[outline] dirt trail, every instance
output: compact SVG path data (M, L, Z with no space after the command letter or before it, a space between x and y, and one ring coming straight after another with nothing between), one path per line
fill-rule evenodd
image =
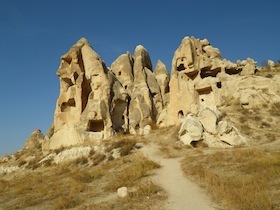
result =
M158 162L162 167L158 171L157 175L153 177L155 182L162 186L168 194L168 207L172 210L205 210L216 209L210 199L206 197L205 192L195 184L187 179L184 175L181 169L180 162L180 158L172 159L166 159L159 155L159 147L154 144L150 144L145 146L140 150L143 154L143 155L151 160Z

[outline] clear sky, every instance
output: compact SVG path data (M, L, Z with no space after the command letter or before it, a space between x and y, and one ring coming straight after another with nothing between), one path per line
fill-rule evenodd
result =
M207 38L213 46L219 48L224 58L234 61L238 59L254 58L259 64L268 59L280 61L280 0L274 0L176 0L170 1L148 0L137 1L113 0L81 0L77 1L69 0L0 0L0 91L0 156L12 153L21 148L28 137L35 128L40 128L44 134L52 122L56 102L59 92L59 82L56 71L60 63L60 56L67 52L74 43L82 37L86 37L96 51L103 59L108 67L121 54L129 51L133 53L135 46L141 44L148 50L154 65L160 58L170 70L173 54L184 36L194 36L201 39Z

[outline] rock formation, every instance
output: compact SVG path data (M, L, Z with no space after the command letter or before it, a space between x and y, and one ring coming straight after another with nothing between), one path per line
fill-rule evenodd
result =
M231 124L229 120L221 116L220 112L217 109L217 107L209 107L204 109L199 112L198 117L192 114L188 114L184 119L180 129L178 135L179 140L183 142L184 144L194 146L200 142L202 142L206 145L210 147L226 147L235 146L246 145L246 141L245 137L241 135L235 127Z
M44 140L44 136L40 130L39 129L35 129L31 134L29 138L27 139L25 143L24 148L25 149L29 150L40 149L42 144Z
M221 142L225 142L230 145L244 144L244 140L236 141L238 135L236 129L227 122L219 118L213 108L230 104L234 99L248 108L264 104L269 100L280 101L280 96L276 93L280 88L279 79L275 78L272 86L270 78L253 76L256 72L256 61L249 59L235 63L223 59L219 49L212 47L207 39L200 40L193 37L185 37L181 44L175 52L173 57L171 75L164 64L159 60L153 72L151 60L147 51L143 46L137 46L133 55L128 52L118 57L109 69L85 38L80 39L66 54L61 57L61 63L57 73L60 80L60 94L56 104L53 125L45 138L43 149L53 149L63 146L73 145L87 141L95 141L109 138L117 132L122 132L140 135L149 133L153 123L161 127L183 123L179 137L184 142L203 141L210 146L217 145ZM213 134L220 137L213 140Z
M235 64L227 60L222 60L220 51L216 48L212 47L207 39L201 40L193 38L185 37L179 47L175 52L172 62L172 68L170 84L170 108L169 124L176 124L181 118L189 113L197 114L201 110L210 106L219 106L226 103L225 98L227 90L223 87L225 80L231 80L229 75L236 75L241 74L250 75L255 73L256 68L255 63L252 59L248 59L237 64Z
M61 58L61 63L57 73L60 79L60 94L56 106L53 129L52 135L48 135L43 146L44 149L54 149L59 147L77 144L88 140L91 141L110 138L116 132L122 131L134 134L141 134L148 133L150 129L150 124L157 121L158 116L164 106L164 101L162 96L161 89L167 89L168 81L168 73L163 63L159 63L157 76L152 71L152 64L147 50L142 46L137 46L133 56L129 53L123 54L113 62L111 68L107 68L105 64L98 54L94 51L86 39L82 38L64 55ZM161 82L159 86L156 78ZM165 100L167 99L164 92Z

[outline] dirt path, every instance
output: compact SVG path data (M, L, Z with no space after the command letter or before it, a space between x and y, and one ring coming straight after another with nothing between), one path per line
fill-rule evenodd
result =
M158 162L162 167L158 171L157 175L154 176L154 181L159 184L164 188L168 195L168 207L172 210L207 210L214 209L214 205L211 201L205 194L202 189L192 182L187 179L184 175L181 169L180 162L180 158L172 159L165 159L159 155L159 147L154 144L150 144L145 146L140 150L143 154L143 155L151 160Z

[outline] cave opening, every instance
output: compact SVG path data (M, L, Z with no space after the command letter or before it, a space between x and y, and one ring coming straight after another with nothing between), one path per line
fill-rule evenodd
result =
M184 113L183 110L180 110L178 113L178 118L181 119L184 117Z
M200 75L202 79L208 77L216 77L219 72L221 72L221 69L219 68L211 70L211 69L210 67L206 67L206 68L201 69Z
M230 75L240 74L239 73L243 70L240 68L236 68L238 69L232 68L228 68L224 70L226 71L225 72Z
M87 130L91 132L100 132L104 130L104 125L103 120L89 120L88 122L88 126Z
M177 71L182 71L186 69L183 63L182 63L177 67Z

